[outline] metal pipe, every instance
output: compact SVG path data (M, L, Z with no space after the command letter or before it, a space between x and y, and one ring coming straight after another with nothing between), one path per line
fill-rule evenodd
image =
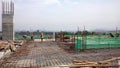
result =
M13 0L11 2L11 11L13 15L14 13L14 4Z
M8 7L8 14L10 14L10 6L9 1L7 1Z
M12 11L14 15L14 3L12 1L13 4L12 9L13 7Z
M3 0L2 1L2 14L4 14L4 4Z
M10 4L8 0L8 14L10 14Z
M11 0L10 7L10 12L12 15L12 9L13 11L12 6L12 0Z
M7 1L5 2L6 6L6 14L8 14L8 6Z
M116 35L118 32L118 27L116 27Z
M6 13L4 14L7 14L7 2L5 0L5 9Z

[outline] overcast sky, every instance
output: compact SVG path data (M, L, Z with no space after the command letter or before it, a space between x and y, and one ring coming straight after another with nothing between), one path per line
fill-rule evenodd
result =
M40 29L38 30L55 31L65 30L68 31L76 31L78 26L82 31L83 27L84 26L85 26L87 30L103 29L107 30L111 30L115 29L116 25L120 30L120 0L15 0L15 14L14 16L15 30L35 30ZM0 22L1 24L1 20L0 18ZM1 12L1 8L0 11ZM0 14L1 16L1 13Z

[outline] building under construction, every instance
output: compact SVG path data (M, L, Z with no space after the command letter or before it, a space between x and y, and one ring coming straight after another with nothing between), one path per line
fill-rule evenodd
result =
M14 25L13 21L14 17L14 4L13 0L2 0L2 39L8 41L4 41L0 40L0 68L120 68L120 34L117 30L117 27L116 29L116 33L108 33L102 34L104 33L87 32L84 26L84 31L81 31L80 33L79 29L76 33L74 32L56 32L52 34L52 33L43 32L39 33L39 31L30 33L31 32L21 32L16 35L16 39L14 41ZM1 35L1 31L0 33Z
M13 21L14 17L14 4L12 0L2 0L2 39L5 40L14 40L14 25Z

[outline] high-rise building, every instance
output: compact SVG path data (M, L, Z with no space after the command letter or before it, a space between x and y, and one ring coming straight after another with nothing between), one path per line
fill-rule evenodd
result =
M2 39L5 40L14 40L14 22L13 24L14 20L13 22L14 16L14 4L13 0L2 0Z

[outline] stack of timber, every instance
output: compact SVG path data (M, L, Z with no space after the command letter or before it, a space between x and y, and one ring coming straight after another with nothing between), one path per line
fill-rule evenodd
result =
M120 67L120 57L116 57L118 58L114 58L107 60L96 62L85 61L79 60L73 60L73 65L69 66L72 67L99 67L97 68L102 67L118 67L116 68Z

